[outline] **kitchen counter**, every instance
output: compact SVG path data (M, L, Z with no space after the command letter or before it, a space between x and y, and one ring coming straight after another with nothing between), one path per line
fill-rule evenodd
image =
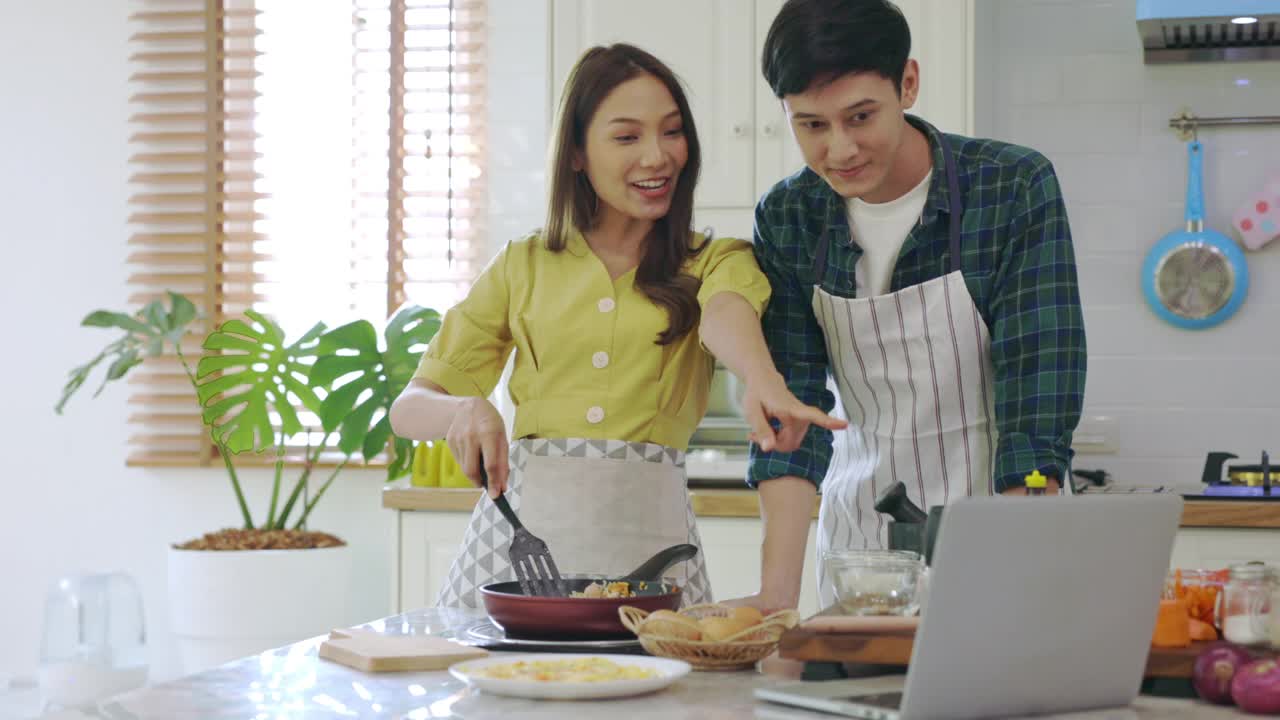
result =
M1185 502L1181 527L1280 529L1280 501L1214 500L1195 500ZM480 490L469 488L433 488L411 487L403 482L386 486L382 500L383 507L400 510L471 512L479 495ZM702 517L759 518L758 494L750 489L695 488L689 490L695 514ZM817 515L816 502L813 516Z
M480 490L469 488L434 488L410 487L402 482L385 486L382 498L382 507L398 510L471 512L480 494ZM702 517L759 518L758 494L753 490L746 488L740 490L713 488L694 488L689 491L695 515ZM812 515L817 518L817 502Z
M611 717L638 720L773 718L780 720L829 720L835 716L755 701L753 688L789 682L754 672L694 672L664 691L634 698L598 701L537 701L490 696L473 690L443 671L369 674L317 658L319 637L232 662L202 673L122 694L102 703L90 716L115 720L183 720L189 718L315 718L319 717L400 718L515 718ZM1193 701L1140 697L1130 708L1070 717L1103 719L1192 718L1206 719L1244 717L1234 709L1216 707ZM388 618L365 626L388 634L417 634L451 636L483 615L475 610L429 609Z

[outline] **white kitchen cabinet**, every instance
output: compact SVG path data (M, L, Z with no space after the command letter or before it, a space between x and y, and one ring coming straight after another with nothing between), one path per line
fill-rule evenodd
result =
M944 132L971 135L974 125L974 0L895 0L907 19L912 33L912 56L920 63L921 87L917 102L910 112L924 118Z
M1221 569L1233 564L1257 560L1280 568L1280 544L1277 540L1277 532L1273 529L1181 527L1176 536L1170 564L1170 568L1203 569Z
M671 67L684 83L702 147L702 171L696 199L697 205L712 207L745 206L754 202L753 87L758 70L754 57L753 15L742 11L749 4L738 0L649 0L640 3L591 0L554 0L552 4L553 106L558 108L567 75L583 51L588 47L626 41L650 52Z
M781 179L801 169L804 165L804 160L780 101L765 81L761 70L762 50L771 24L783 4L783 0L754 0L755 15L754 42L752 63L756 130L754 147L755 161L754 195L747 205L753 208L759 197Z
M399 510L394 512L396 529L393 535L393 564L391 595L394 612L398 613L434 605L439 590L459 549L471 516L470 512L448 511L421 511Z
M709 573L716 599L723 600L744 596L758 592L760 585L760 559L763 525L758 518L699 517L698 523ZM816 581L816 567L814 557L816 537L816 521L812 521L809 531L798 611L806 617L819 611Z
M393 566L391 596L395 613L433 605L441 584L448 572L470 518L470 512L400 510L395 512L396 531L393 535ZM708 570L717 599L721 600L750 594L759 590L762 525L757 518L734 518L708 517L698 519ZM813 560L814 530L811 525L799 610L807 615L817 611L817 596Z
M703 165L695 202L697 228L712 226L718 236L751 237L754 204L777 181L803 167L803 160L781 106L764 81L759 67L764 39L784 0L649 0L640 4L618 0L551 0L551 109L558 107L565 80L582 51L591 46L625 41L650 51L675 71L685 84L701 142ZM977 0L900 0L900 5L914 33L912 54L922 65L922 94L913 111L948 132L970 133L973 125L972 74L973 3Z

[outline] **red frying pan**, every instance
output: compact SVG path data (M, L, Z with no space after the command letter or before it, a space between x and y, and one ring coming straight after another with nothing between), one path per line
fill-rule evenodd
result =
M627 605L651 612L662 609L675 610L680 606L682 591L680 587L660 580L662 573L676 563L692 559L699 550L692 544L680 544L659 552L632 572L620 578L601 575L563 575L570 592L580 592L593 582L629 582L635 596L623 598L551 597L524 595L517 581L494 583L482 587L480 592L487 612L494 623L510 636L567 640L576 639L595 639L632 636L619 619L618 608Z

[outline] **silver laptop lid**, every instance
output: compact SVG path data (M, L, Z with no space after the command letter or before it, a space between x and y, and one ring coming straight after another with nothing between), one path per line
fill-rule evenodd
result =
M963 498L948 505L941 524L931 572L928 602L915 641L901 711L904 720L1006 716L1125 706L1133 701L1140 687L1162 587L1184 501L1176 495L1154 494L1129 496L1017 497Z

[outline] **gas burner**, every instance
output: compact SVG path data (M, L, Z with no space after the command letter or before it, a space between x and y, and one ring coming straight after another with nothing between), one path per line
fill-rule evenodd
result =
M1201 481L1205 486L1204 495L1217 498L1280 499L1280 489L1273 493L1273 483L1280 480L1280 475L1271 464L1268 453L1263 450L1259 464L1253 465L1231 465L1226 467L1225 480L1223 467L1227 460L1237 458L1233 453L1215 451L1209 453L1206 459Z

